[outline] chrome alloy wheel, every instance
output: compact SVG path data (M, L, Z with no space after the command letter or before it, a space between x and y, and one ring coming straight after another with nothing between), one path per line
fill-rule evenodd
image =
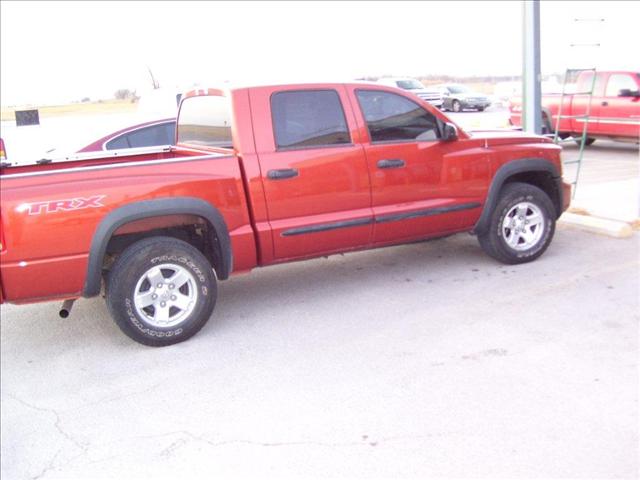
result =
M154 327L172 327L177 325L187 318L194 310L198 297L195 278L187 269L175 264L161 264L151 268L142 275L136 285L134 293L134 303L136 311L141 318Z
M504 239L509 247L515 250L520 251L528 250L537 244L542 237L545 228L544 217L540 208L536 205L530 202L520 202L512 207L504 218L502 224L502 234Z

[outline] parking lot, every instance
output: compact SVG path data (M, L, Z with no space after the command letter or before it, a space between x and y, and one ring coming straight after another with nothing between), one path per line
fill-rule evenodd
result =
M78 301L68 319L57 318L58 304L3 305L1 329L1 476L8 479L153 478L432 478L436 477L517 478L638 478L638 346L640 244L637 237L616 239L589 234L560 224L550 249L536 262L515 267L498 264L482 253L474 237L464 234L432 241L267 268L223 282L214 316L199 335L184 343L160 349L141 346L126 338L113 323L101 298ZM605 183L637 181L638 155L637 146L598 142L588 150L582 174L584 193ZM463 113L469 123L484 114Z

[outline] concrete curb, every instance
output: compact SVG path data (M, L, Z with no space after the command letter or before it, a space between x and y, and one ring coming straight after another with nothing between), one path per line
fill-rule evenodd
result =
M633 230L631 225L625 222L592 216L565 212L558 221L559 223L593 233L605 235L616 238L630 238L633 234Z

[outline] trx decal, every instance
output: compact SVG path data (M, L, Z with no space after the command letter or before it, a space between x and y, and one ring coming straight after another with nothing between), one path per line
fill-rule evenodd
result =
M18 206L16 210L20 212L24 212L27 211L29 215L38 215L44 213L53 213L61 211L71 211L89 208L94 208L105 207L101 202L107 195L97 195L88 198L80 197L70 199L56 200L22 204Z

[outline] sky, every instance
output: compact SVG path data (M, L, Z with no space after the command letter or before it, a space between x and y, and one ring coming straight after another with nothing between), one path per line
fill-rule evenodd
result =
M520 75L522 66L522 6L520 1L478 2L203 2L34 2L1 0L0 5L0 102L3 106L66 103L88 97L92 99L111 98L117 89L126 88L142 93L151 87L148 67L163 87L186 88L195 84L210 85L224 81L241 82L277 82L311 80L345 81L364 76L417 76L442 73L455 76ZM603 69L639 69L637 21L640 16L640 2L562 2L542 1L541 6L542 72L553 73L587 62ZM602 44L596 51L583 48L581 54L568 56L570 42ZM574 22L577 15L590 21ZM577 65L568 65L570 57Z

